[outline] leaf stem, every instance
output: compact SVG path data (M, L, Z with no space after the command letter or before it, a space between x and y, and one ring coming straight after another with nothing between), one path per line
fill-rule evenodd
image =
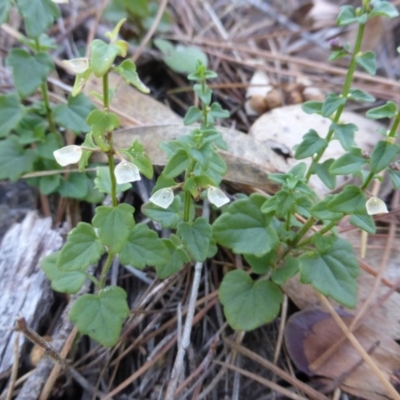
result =
M112 263L114 256L113 254L109 253L108 252L107 258L103 267L102 270L101 276L99 282L100 280L99 288L102 289L105 287L106 279L107 274L112 264Z
M341 95L342 97L347 98L350 90L356 68L357 64L356 61L356 57L359 53L361 49L361 46L364 33L365 24L359 24L357 34L355 45L352 54L351 59L346 76ZM312 162L309 167L306 176L306 181L308 182L312 174L311 172L313 168L312 167L319 162L326 149L326 147L318 152L316 156L312 160ZM343 105L339 106L332 120L333 124L337 124L339 121L342 113L345 107L345 104L341 104ZM326 139L328 144L332 139L334 133L334 129L329 129Z
M291 248L295 248L301 239L312 227L315 223L316 222L316 218L312 217L310 217L298 232L290 245Z
M111 188L111 194L112 204L114 208L118 205L117 192L117 184L114 172L115 166L114 156L113 139L112 132L108 132L108 138L109 150L107 153L108 163L110 176ZM106 112L110 111L109 110L109 89L108 72L103 77L103 107Z

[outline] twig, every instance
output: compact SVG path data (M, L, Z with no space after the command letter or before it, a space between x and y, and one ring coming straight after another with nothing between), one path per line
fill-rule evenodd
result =
M10 400L12 399L15 386L18 373L19 361L19 342L20 336L19 332L16 332L14 343L14 348L13 365L11 373L10 382L6 400Z

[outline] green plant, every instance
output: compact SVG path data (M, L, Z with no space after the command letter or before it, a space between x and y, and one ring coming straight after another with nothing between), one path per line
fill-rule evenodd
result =
M119 204L117 194L130 188L130 183L141 178L139 172L151 179L153 173L152 166L140 143L136 142L126 149L115 150L113 143L113 132L119 125L118 117L109 110L113 92L108 86L108 74L113 71L143 92L149 92L137 75L135 64L128 59L114 66L117 57L126 57L127 43L117 38L123 20L107 35L109 43L97 39L92 42L90 58L71 60L67 65L77 73L71 101L78 98L85 82L92 74L103 81L103 93L94 93L103 103L103 110L92 109L84 122L89 127L82 145L68 145L53 151L56 159L61 166L77 163L83 172L93 152L103 152L107 157L108 165L97 169L94 187L110 196L112 205L97 207L91 224L81 222L70 233L61 251L42 259L42 267L56 291L77 293L87 278L95 285L95 293L83 295L73 304L70 315L80 331L106 346L113 346L118 339L123 323L129 312L126 292L120 287L107 285L107 275L114 258L118 256L121 262L140 268L155 266L158 277L165 278L180 270L186 264L201 263L217 253L217 243L244 257L251 270L232 270L224 276L219 292L219 297L229 324L237 330L250 330L274 319L278 313L283 296L280 286L289 278L298 273L302 282L311 285L319 292L348 307L354 307L356 299L358 264L350 244L338 236L335 228L344 216L349 215L352 224L368 232L375 232L375 226L371 215L386 211L384 203L375 197L368 200L365 193L372 180L378 179L383 170L389 171L394 187L400 187L399 169L395 161L400 149L394 141L400 120L400 110L393 101L366 113L369 118L395 118L392 127L376 145L369 157L353 144L356 125L341 123L341 114L348 101L374 101L373 96L351 86L357 65L371 74L375 73L376 65L374 53L360 51L365 23L374 16L395 17L398 11L386 1L364 0L361 8L343 6L337 20L339 25L358 24L358 34L354 48L334 42L332 58L351 57L342 94L328 94L324 102L308 102L303 105L304 112L320 114L332 120L327 137L322 137L312 129L306 133L295 154L297 159L311 158L310 166L300 163L286 173L269 175L268 179L280 184L280 190L268 198L259 194L244 196L228 205L229 199L218 187L227 168L217 149L229 148L215 126L216 119L228 117L228 112L212 99L212 92L206 81L218 76L200 63L188 78L194 82L193 89L202 105L190 107L183 120L186 125L196 124L189 134L162 144L169 160L157 181L149 202L143 205L142 212L152 220L173 231L168 238L161 238L146 225L134 222L134 207L127 204ZM310 177L316 174L329 189L335 187L336 175L351 175L361 177L361 186L348 185L340 192L320 200L308 184ZM200 201L207 198L215 207L224 207L222 214L213 222L198 214ZM345 155L336 160L319 161L331 140L339 140L346 151ZM102 266L98 275L89 273L89 267L100 262Z
M26 37L21 35L20 41L24 48L15 48L10 51L5 61L12 71L16 92L0 96L0 179L18 180L22 175L31 173L32 178L28 179L29 183L39 188L42 194L47 195L57 192L64 197L76 198L95 203L101 201L104 196L93 185L93 179L90 173L63 173L54 159L53 152L65 143L64 137L60 132L66 130L76 135L88 132L90 128L85 122L88 114L95 108L84 94L74 97L70 96L65 104L53 105L50 100L47 78L56 68L49 53L57 47L55 41L43 32L61 15L58 8L51 0L36 1L16 0L16 4L25 24ZM0 6L0 23L5 22L12 4L10 0ZM47 174L36 177L35 171L51 171ZM34 96L39 89L40 97Z
M250 330L272 320L279 312L282 296L279 285L299 271L301 283L312 284L315 290L352 309L356 304L358 263L350 244L338 236L335 228L344 216L349 215L351 224L369 233L376 232L372 214L388 211L381 199L373 198L368 200L365 193L372 180L379 179L382 171L388 170L395 188L399 187L399 171L395 159L400 151L395 139L400 121L400 111L397 105L391 102L367 112L366 116L373 119L393 118L394 122L391 128L376 145L370 156L363 154L361 150L354 146L354 132L358 129L355 125L341 122L341 115L348 101L372 102L375 98L362 90L351 87L357 65L371 75L375 74L376 68L375 54L370 51L364 53L360 50L366 21L377 16L392 18L398 15L396 8L386 1L372 0L363 0L361 7L343 6L337 20L338 25L358 24L357 38L353 49L336 41L331 42L333 51L331 60L350 56L350 63L341 95L330 93L323 102L306 102L302 109L307 113L315 113L331 119L331 124L325 138L312 129L303 136L303 140L296 149L294 157L300 160L311 157L311 164L300 163L285 174L271 174L268 178L281 185L280 191L268 198L255 194L232 203L213 225L213 236L217 243L229 248L235 253L242 254L258 278L254 279L242 270L232 271L225 275L220 288L219 297L228 321L233 328L240 330ZM307 184L312 175L317 175L329 189L335 188L337 175L351 175L361 177L361 186L348 185L339 193L320 200ZM330 159L320 163L322 155L332 140L339 140L346 153L336 160ZM304 224L296 215L305 218ZM310 232L313 227L317 228L315 232Z

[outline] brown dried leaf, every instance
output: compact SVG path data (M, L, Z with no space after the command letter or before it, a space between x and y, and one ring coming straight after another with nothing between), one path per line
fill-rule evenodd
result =
M332 356L320 366L311 371L311 364L337 341L343 337L343 332L329 314L319 309L310 309L294 314L288 321L285 332L285 340L289 353L297 367L305 372L329 378L340 384L341 389L352 394L366 399L377 400L390 398L380 382L353 347L347 339L340 345ZM400 346L393 340L381 332L361 324L354 332L357 339L371 357L387 379L393 384L399 383L396 377L400 370ZM342 311L341 316L347 325L351 324L353 318Z

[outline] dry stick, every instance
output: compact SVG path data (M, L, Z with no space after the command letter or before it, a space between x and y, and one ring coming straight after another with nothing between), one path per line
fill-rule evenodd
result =
M365 349L363 348L354 335L336 312L332 305L328 301L325 296L321 295L319 292L315 291L320 300L329 312L335 321L346 335L348 339L359 354L363 358L365 362L371 369L393 400L400 400L400 395L392 385L385 377L380 369L376 365L371 358Z
M307 385L280 368L276 365L270 361L264 358L248 349L243 346L238 345L232 340L224 337L224 341L232 348L236 350L236 351L258 363L265 368L270 370L281 378L305 393L311 398L322 400L328 400L328 398L311 387Z
M246 370L237 367L231 364L226 363L218 361L213 362L233 370L267 387L270 389L282 394L287 397L294 400L309 400L304 397L295 393L294 393L289 390L284 388L279 385L257 375Z
M53 388L57 378L60 372L62 364L56 363L53 368L42 390L39 400L44 400L48 399ZM66 358L73 343L75 338L78 331L76 325L71 331L59 355L64 359Z
M168 0L162 0L162 1L157 11L157 13L152 24L152 25L143 39L140 45L136 50L132 57L131 58L133 62L137 62L136 61L139 57L149 41L155 32L156 29L168 4Z
M349 331L354 332L360 324L362 318L367 312L371 312L371 308L369 308L383 279L383 275L390 256L390 252L396 232L396 224L393 220L390 224L388 237L378 272L375 275L376 277L372 288L368 296L349 327ZM346 341L347 337L344 335L334 343L316 359L310 365L310 369L315 371L331 356L332 356L337 349ZM398 191L396 191L394 197L393 202L398 201L399 195Z
M20 336L19 332L16 332L14 343L14 349L13 353L14 357L12 370L11 373L10 382L6 400L11 400L12 398L16 382L18 373L19 361L19 342Z
M201 280L201 276L203 263L197 262L194 269L194 274L191 294L187 311L184 328L177 354L165 396L165 400L175 400L175 392L183 367L184 358L186 351L190 344L190 336L192 328L192 324L198 292Z

